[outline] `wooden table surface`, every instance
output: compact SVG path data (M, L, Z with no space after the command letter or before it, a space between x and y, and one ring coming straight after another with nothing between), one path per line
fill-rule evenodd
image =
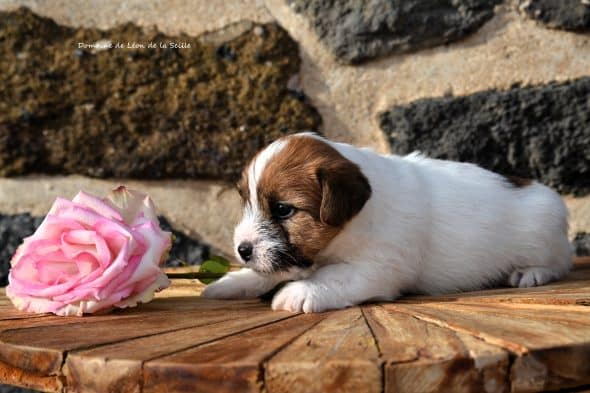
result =
M27 315L14 310L2 291L0 298L0 382L53 392L260 392L400 392L457 391L482 392L537 391L590 385L590 259L583 259L565 281L530 289L499 289L448 296L406 298L394 303L369 305L320 314L295 314L271 311L268 303L257 301L218 301L197 297L202 286L189 280L179 280L150 304L106 315L67 318L43 315Z

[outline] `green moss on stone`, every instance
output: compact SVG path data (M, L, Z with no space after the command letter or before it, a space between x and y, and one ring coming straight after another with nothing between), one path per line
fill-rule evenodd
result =
M14 12L0 12L0 149L0 177L30 173L79 173L96 177L181 178L218 178L231 180L237 175L246 161L262 146L282 135L302 130L317 130L321 119L301 94L287 89L288 80L298 72L300 64L296 43L276 24L252 25L242 34L222 44L216 44L185 35L171 37L154 30L146 31L130 23L108 30L64 27L22 8ZM78 43L92 44L98 42L126 45L130 43L184 43L191 48L103 49L79 48Z

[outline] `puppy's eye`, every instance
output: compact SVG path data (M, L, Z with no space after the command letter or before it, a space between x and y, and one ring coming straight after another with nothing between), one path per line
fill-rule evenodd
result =
M295 209L294 206L287 204L279 202L278 202L271 205L271 213L275 219L276 218L282 220L286 219L290 217L295 213Z

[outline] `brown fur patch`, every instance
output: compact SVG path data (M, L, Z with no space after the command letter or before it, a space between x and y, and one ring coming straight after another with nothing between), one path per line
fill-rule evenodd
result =
M513 186L517 188L520 188L525 187L530 185L534 182L530 179L528 179L515 176L505 176L505 179Z
M270 217L270 203L279 202L291 204L297 209L294 215L279 223L286 233L289 243L293 246L304 256L310 260L332 240L349 220L361 210L371 193L370 185L358 166L345 158L333 148L323 141L310 137L300 136L296 137L288 137L288 143L267 165L258 182L257 189L259 203L266 217Z

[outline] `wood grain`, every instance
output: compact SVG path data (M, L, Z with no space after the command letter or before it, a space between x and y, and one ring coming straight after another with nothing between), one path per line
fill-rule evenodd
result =
M231 310L206 310L177 313L166 312L133 315L121 320L111 317L85 318L86 322L55 325L38 326L0 331L0 360L17 367L44 375L48 375L57 372L63 361L63 354L68 351L132 339L138 337L147 336L197 326L205 325L232 319L234 315Z
M102 346L88 350L70 353L66 361L64 372L70 392L99 393L138 392L142 375L142 362L152 359L177 352L209 342L256 327L295 316L286 312L253 312L249 310L233 313L230 320L139 338Z
M468 335L461 334L415 318L413 316L376 306L371 306L364 309L368 322L378 341L382 357L385 363L385 392L505 392L509 390L505 380L508 370L508 353L502 349L474 339Z
M220 341L204 345L156 360L145 363L144 368L144 381L143 392L147 393L172 392L188 392L192 393L205 392L257 392L261 390L263 374L260 365L276 352L324 318L323 314L307 314L301 315L237 335L234 335Z
M397 301L401 303L432 302L450 302L455 301L480 303L487 302L524 303L552 304L561 305L590 305L590 273L590 269L574 271L569 277L567 281L562 281L539 287L525 288L503 288L435 296L408 296Z
M411 305L405 304L386 305L388 309L396 310L436 324L442 327L468 334L512 351L516 356L511 372L511 391L537 391L576 386L590 383L590 309L583 306L571 306L565 307L543 305L473 304L451 303L426 303Z
M516 358L511 370L511 384L513 392L535 392L547 390L554 390L579 386L590 382L590 344L583 344L531 350L529 354Z
M19 386L24 388L47 392L63 392L63 386L61 378L55 375L47 376L42 376L10 365L0 361L0 379L1 383L6 384Z
M520 355L524 355L532 349L587 343L590 339L590 308L582 306L571 306L565 307L543 305L511 304L477 304L453 302L433 303L415 304L389 304L383 306L389 309L400 311L437 324L443 327L461 331L482 339L487 342L504 347Z
M267 391L271 393L358 392L382 392L379 353L373 337L359 307L335 312L294 341L267 362L265 366L265 378Z

